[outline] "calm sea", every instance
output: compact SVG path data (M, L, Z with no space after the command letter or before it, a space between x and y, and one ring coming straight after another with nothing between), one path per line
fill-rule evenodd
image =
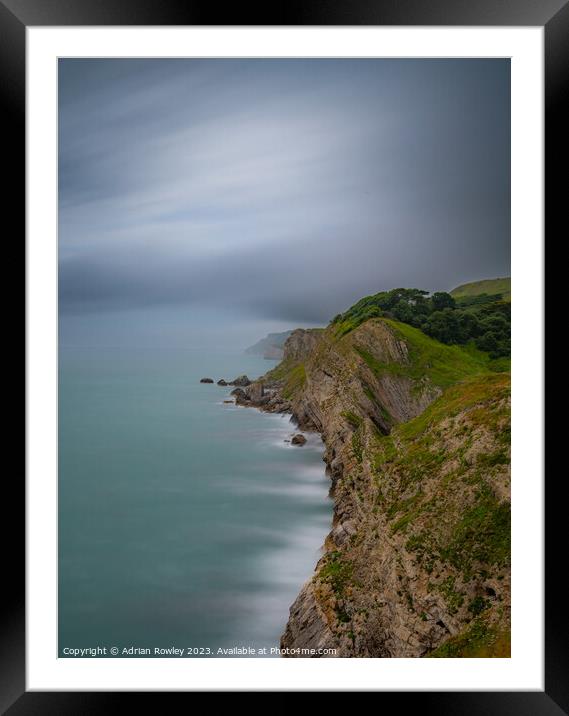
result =
M232 389L198 383L202 376L231 379L242 372L256 378L275 364L244 353L201 355L189 351L61 348L59 372L59 651L92 647L141 648L209 648L216 657L218 648L277 647L288 617L288 611L303 582L310 577L332 518L320 438L312 434L306 446L294 447L284 441L294 430L288 418L222 403Z

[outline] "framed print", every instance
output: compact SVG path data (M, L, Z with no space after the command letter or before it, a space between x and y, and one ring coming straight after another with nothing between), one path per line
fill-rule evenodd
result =
M567 91L569 9L563 2L515 3L506 9L483 1L466 10L442 1L430 7L384 3L376 7L287 8L277 17L227 17L221 26L199 5L128 3L36 3L4 0L1 6L3 93L13 172L7 209L26 222L26 550L14 555L12 603L5 613L2 704L9 714L106 711L127 695L155 699L190 691L367 691L418 700L442 713L569 713L565 682L566 640L557 623L562 601L559 577L543 548L560 540L555 482L544 489L544 221L559 212L561 188L552 179L564 124L560 97ZM13 480L11 505L22 501L23 483Z

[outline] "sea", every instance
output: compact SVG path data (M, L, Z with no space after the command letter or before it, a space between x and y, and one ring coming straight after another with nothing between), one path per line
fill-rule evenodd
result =
M276 657L291 605L305 581L310 579L331 523L332 511L320 437L312 433L303 447L286 442L297 431L287 415L270 414L228 403L232 388L200 383L201 377L230 380L240 374L258 378L276 363L240 352L218 351L208 354L191 349L62 347L59 352L58 420L58 652L63 659L90 656L143 657Z

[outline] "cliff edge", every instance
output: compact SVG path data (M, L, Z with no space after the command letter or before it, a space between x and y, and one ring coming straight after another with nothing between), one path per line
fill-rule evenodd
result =
M489 356L473 348L442 344L409 325L384 318L372 318L345 334L341 327L293 331L284 345L284 361L235 397L238 403L276 412L288 412L301 429L318 431L323 438L334 506L333 525L312 578L306 583L292 606L281 646L294 649L333 647L339 657L509 656L510 608L510 373L494 372Z

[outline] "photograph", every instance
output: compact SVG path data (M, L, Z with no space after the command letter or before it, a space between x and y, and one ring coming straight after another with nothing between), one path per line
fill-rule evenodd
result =
M23 479L6 477L4 499L7 514L23 514L6 543L6 607L0 613L0 714L121 714L134 700L161 713L187 706L194 693L367 692L377 695L380 709L404 706L443 716L558 716L569 711L562 557L563 481L546 470L546 228L550 253L563 218L567 86L569 79L569 0L457 3L306 4L234 9L228 16L193 2L114 0L0 0L0 81L8 183L4 204L8 220L25 238L25 467Z
M58 659L280 659L284 658L511 659L511 450L510 353L511 307L523 282L512 269L512 79L510 57L62 57L57 60L57 649Z

